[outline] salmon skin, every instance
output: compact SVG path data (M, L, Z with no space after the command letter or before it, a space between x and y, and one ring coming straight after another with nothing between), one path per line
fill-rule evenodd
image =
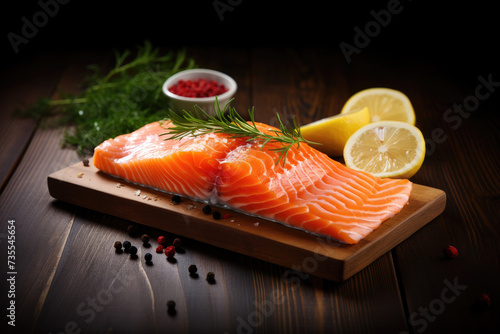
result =
M304 143L289 149L286 164L278 163L279 152L271 151L282 144L270 142L263 147L260 140L248 141L244 138L232 138L228 135L213 133L168 140L168 135L163 135L172 124L166 121L151 123L131 133L107 140L95 148L93 162L98 169L106 173L136 183L217 205L224 205L239 211L281 223L307 232L332 238L347 244L355 244L379 227L382 222L394 216L408 203L413 184L409 180L393 179L381 179L370 174L350 169ZM255 123L261 131L266 132L274 128L261 123Z

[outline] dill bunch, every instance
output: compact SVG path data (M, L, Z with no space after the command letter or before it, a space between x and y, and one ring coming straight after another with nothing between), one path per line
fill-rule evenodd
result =
M139 46L134 56L129 49L121 53L115 52L115 66L103 76L101 68L95 65L90 65L89 69L93 72L84 80L86 87L82 93L77 95L61 91L59 100L44 98L20 113L24 116L33 117L40 120L52 115L59 115L57 125L71 126L70 130L64 132L62 143L63 147L74 147L80 155L92 155L95 147L105 140L122 134L131 132L144 125L157 120L165 118L170 105L168 99L162 94L162 85L167 78L179 71L196 67L194 60L186 58L185 50L160 55L159 49L153 48L150 42L146 41L143 46Z

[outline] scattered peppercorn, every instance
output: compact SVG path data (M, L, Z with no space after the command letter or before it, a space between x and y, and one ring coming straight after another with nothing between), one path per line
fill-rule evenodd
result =
M127 227L127 232L130 236L134 236L138 233L139 229L137 225L133 224Z
M223 219L227 219L231 217L232 216L228 213L225 213L222 217Z
M169 300L166 305L167 305L167 311L170 315L174 315L176 314L176 310L175 308L176 304L175 301L171 300Z
M197 269L196 265L192 264L194 265L190 265L188 268L188 272L189 270L190 275L194 275L197 274Z
M129 251L130 246L131 248L131 243L128 241L124 241L123 244L123 246L126 252Z
M480 301L482 305L486 306L490 306L491 302L491 300L490 296L486 293L482 293L479 298Z
M178 195L174 195L172 198L172 203L175 204L179 204L181 201L181 197Z
M145 234L144 233L141 237L141 242L142 240L143 244L148 244L150 240L150 239L149 235Z
M207 215L211 213L211 209L210 205L205 205L202 209L203 213Z
M210 283L214 283L215 281L215 274L212 272L208 272L207 275L206 280Z
M173 246L176 247L182 247L182 240L179 238L175 238L173 241Z
M221 217L221 213L217 211L214 211L212 215L214 219L219 220Z
M121 251L122 249L122 243L120 241L116 241L114 244L114 248L118 251Z
M163 251L163 247L164 246L160 245L156 248L156 252L158 253L162 253Z
M449 258L456 258L458 255L458 250L453 246L449 245L443 248L443 254Z
M84 158L82 161L83 165L86 167L90 166L89 165L89 160L88 158Z
M161 245L164 245L167 241L165 237L164 236L160 236L157 238L157 242Z
M135 256L136 255L138 250L137 247L134 246L130 246L129 250L129 254L133 256Z
M171 258L174 257L176 252L175 251L175 247L173 246L168 246L167 248L166 246L165 252L165 256L166 254L167 258Z
M152 254L150 253L146 253L144 257L146 262L146 263L150 263L152 260Z

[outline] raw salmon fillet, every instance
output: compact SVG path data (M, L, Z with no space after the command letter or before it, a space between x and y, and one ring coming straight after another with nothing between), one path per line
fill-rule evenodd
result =
M279 153L272 151L280 143L269 143L262 147L262 143L256 140L248 142L245 138L231 138L227 135L213 133L195 137L188 137L178 140L165 140L169 135L163 135L172 124L167 121L151 123L132 133L119 136L105 141L95 149L93 163L99 170L135 183L215 204L228 206L234 209L274 221L312 233L329 237L348 244L355 244L379 227L382 222L395 215L408 203L412 187L411 181L396 179L381 179L370 174L350 169L304 143L289 150L285 165L278 163ZM272 128L268 125L256 123L260 130L266 132Z

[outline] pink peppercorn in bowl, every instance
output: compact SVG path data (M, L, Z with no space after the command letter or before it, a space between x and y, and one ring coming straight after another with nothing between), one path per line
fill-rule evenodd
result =
M173 111L179 112L183 110L193 111L197 105L209 114L214 114L214 104L216 97L222 110L232 98L237 90L237 85L234 79L227 75L218 71L207 69L190 69L178 73L168 78L163 85L163 93L170 99Z

